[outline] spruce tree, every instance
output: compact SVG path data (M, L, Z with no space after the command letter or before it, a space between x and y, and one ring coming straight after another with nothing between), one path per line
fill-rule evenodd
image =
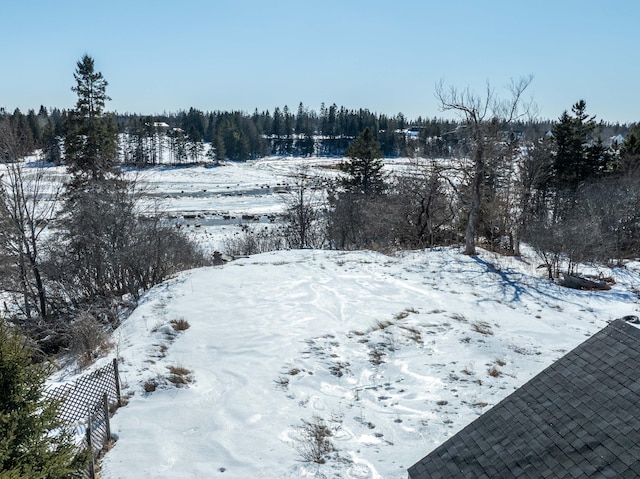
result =
M556 148L554 162L556 185L559 189L573 191L583 182L594 179L607 168L610 158L607 150L600 139L595 138L596 127L595 116L589 116L586 112L586 104L584 100L579 100L572 108L573 116L564 111L553 130L553 136Z
M378 145L369 128L366 128L351 144L347 150L345 155L351 160L341 164L341 169L348 175L343 181L343 185L353 192L359 192L367 195L379 193L383 192L385 187L384 177L382 172L383 164L381 159L383 155Z
M81 471L86 463L87 454L78 452L70 434L65 430L57 417L58 403L44 397L44 383L49 371L42 364L33 364L31 360L31 352L24 339L12 331L4 324L0 322L0 414L0 479L61 479L81 477Z
M78 96L75 108L68 113L68 130L65 139L65 156L68 167L73 174L99 180L114 172L117 153L117 130L112 116L106 114L104 110L106 101L110 100L106 93L107 82L101 72L95 71L93 58L86 54L78 61L74 77L76 85L71 88Z
M621 145L619 159L617 167L617 171L621 173L636 172L640 169L640 124L637 124L629 133L627 137Z

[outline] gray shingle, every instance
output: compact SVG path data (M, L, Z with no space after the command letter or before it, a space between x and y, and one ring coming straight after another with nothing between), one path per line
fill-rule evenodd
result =
M640 477L640 368L640 329L621 320L616 320L539 374L409 469L409 479L432 479L436 477L609 477ZM456 450L455 458L447 453Z

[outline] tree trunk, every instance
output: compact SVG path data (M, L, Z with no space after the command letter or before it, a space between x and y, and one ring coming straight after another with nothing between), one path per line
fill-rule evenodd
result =
M471 205L465 232L465 247L464 254L469 255L476 255L475 242L475 235L476 225L480 210L481 200L481 193L484 174L484 150L482 145L478 144L475 149L474 168L474 175L473 179Z

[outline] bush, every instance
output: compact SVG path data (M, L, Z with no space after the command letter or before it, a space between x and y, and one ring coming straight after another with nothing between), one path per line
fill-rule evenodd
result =
M315 416L311 421L303 420L303 425L298 427L298 430L300 435L298 451L300 457L303 462L312 462L318 464L325 464L328 454L337 451L331 439L333 435L333 430L320 418Z
M65 430L57 416L59 403L44 397L44 383L50 371L43 364L33 364L31 360L32 353L26 345L26 341L0 322L0 411L0 476L4 478L28 478L64 479L79 477L87 462L88 455L84 452L78 453L71 433Z
M181 319L175 319L170 321L171 325L175 331L183 331L190 328L190 323L186 320L183 318L179 318Z
M69 349L78 359L82 365L88 364L111 348L111 342L104 326L91 314L87 312L82 312L69 326L68 330L69 344Z
M226 254L233 256L240 256L256 254L272 251L281 250L285 248L285 240L282 231L277 228L261 227L252 227L242 224L239 231L230 237L223 239L223 248Z

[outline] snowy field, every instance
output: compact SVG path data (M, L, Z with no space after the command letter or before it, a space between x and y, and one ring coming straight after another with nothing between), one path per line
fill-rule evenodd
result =
M239 163L227 162L218 167L193 166L176 168L158 167L127 173L130 178L138 180L143 188L143 204L151 208L157 208L168 215L186 229L191 237L208 252L224 249L224 239L238 233L242 224L262 228L277 219L277 215L283 212L288 189L303 170L306 174L325 179L333 179L340 174L335 167L346 158L319 158L267 157L258 160ZM412 159L402 158L386 161L385 170L388 174L412 166Z
M461 255L456 247L383 255L375 252L291 251L268 253L183 273L147 292L132 315L114 334L113 340L128 405L116 411L111 427L118 440L102 462L102 479L149 478L407 478L407 468L558 358L617 317L638 313L638 297L633 291L640 283L640 263L629 263L625 269L601 270L618 281L610 291L588 292L565 289L545 280L535 258L504 258L481 250L478 258ZM196 214L190 234L212 249L222 235L238 227L224 216L267 215L281 211L282 201L277 190L301 161L327 172L320 163L337 161L269 159L214 168L153 169L143 172L149 199L157 199L177 218ZM302 434L303 421L325 424L332 433L330 440L335 449L322 465L303 460L310 443ZM176 331L171 322L188 323L190 328ZM95 363L99 368L109 357Z
M208 252L223 250L224 238L232 236L240 231L240 225L247 224L253 227L270 223L284 208L287 189L303 167L310 174L326 178L336 177L336 170L328 167L335 166L341 159L264 158L259 160L241 163L228 162L218 167L197 166L176 168L159 167L138 171L127 172L130 178L136 178L143 186L143 203L150 207L160 209L188 231L189 235Z

